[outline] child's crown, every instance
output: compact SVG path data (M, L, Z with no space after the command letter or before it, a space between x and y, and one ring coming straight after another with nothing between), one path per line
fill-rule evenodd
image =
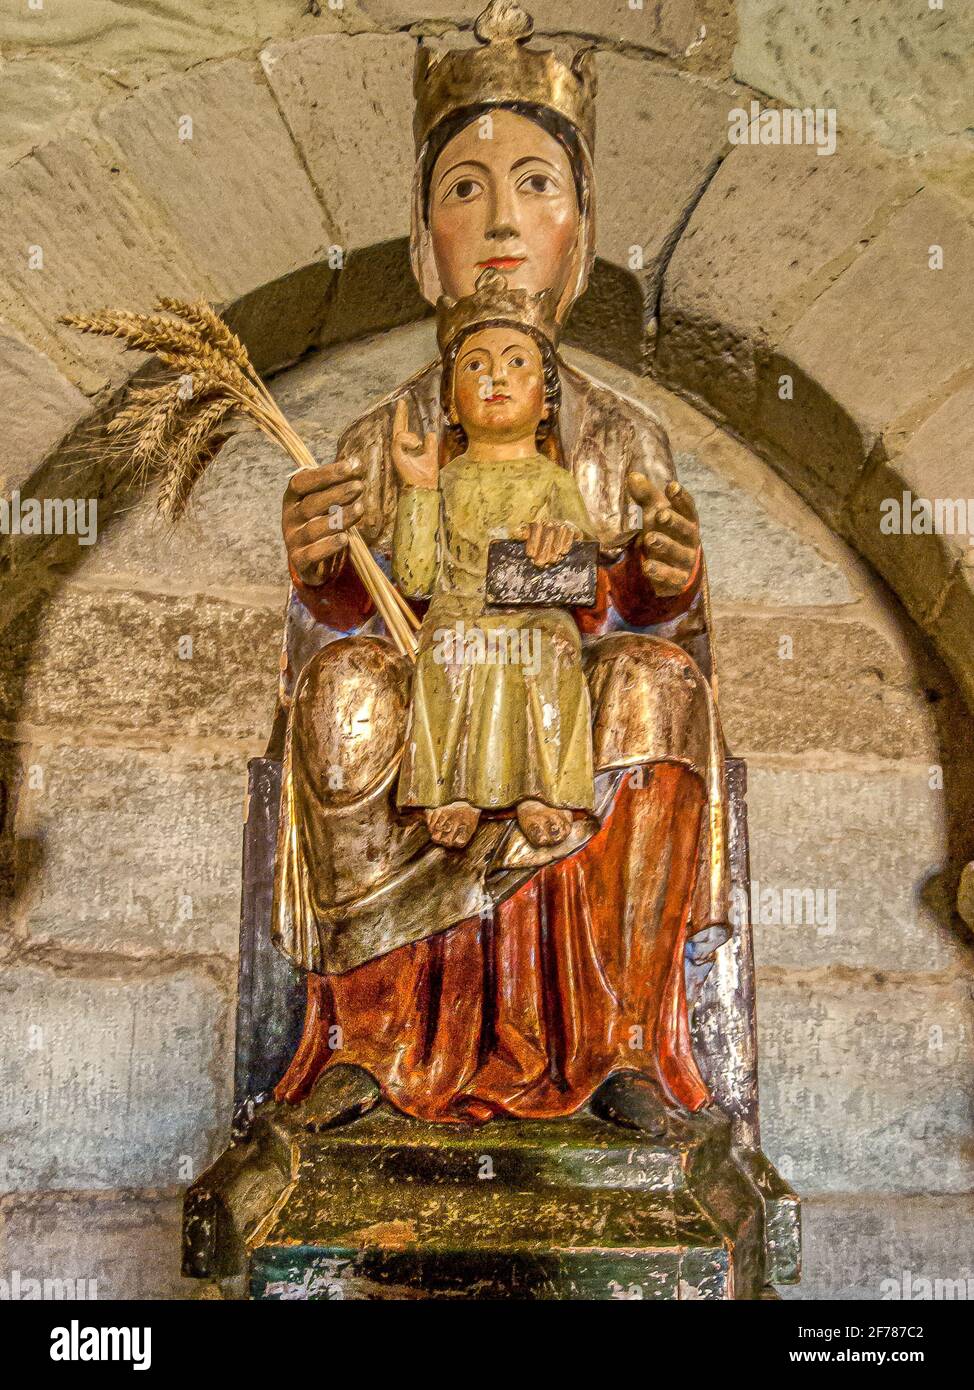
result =
M553 347L557 345L558 325L555 317L556 297L550 288L534 294L525 289L510 287L503 273L489 266L478 277L474 293L457 300L443 294L438 301L436 313L438 342L441 353L445 353L459 335L481 325L496 322L504 322L545 338Z

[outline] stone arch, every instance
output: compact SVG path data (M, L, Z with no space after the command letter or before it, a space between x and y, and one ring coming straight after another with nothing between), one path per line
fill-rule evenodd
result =
M655 374L746 439L880 572L974 700L972 566L967 531L907 545L874 526L876 502L892 490L962 498L974 383L974 351L967 331L974 278L974 232L958 203L867 143L844 136L834 157L821 158L813 147L728 146L727 108L740 91L609 51L600 53L599 259L591 292L573 316L570 338L600 355ZM411 37L397 34L326 35L270 45L252 60L220 60L153 83L94 113L83 131L31 151L0 180L5 262L14 269L0 294L0 385L25 406L12 420L2 465L5 487L35 486L81 421L117 392L131 371L132 357L56 324L57 315L110 302L145 307L156 293L207 293L226 308L264 371L276 370L316 347L402 323L424 312L406 265ZM646 164L638 186L630 179L633 147ZM780 378L792 377L794 398L780 401ZM366 155L370 182L364 187L355 152ZM356 131L355 150L342 147L344 129ZM930 269L935 247L942 250L942 270Z

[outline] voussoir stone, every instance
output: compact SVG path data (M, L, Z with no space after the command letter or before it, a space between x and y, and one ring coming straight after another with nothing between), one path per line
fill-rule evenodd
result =
M303 29L339 28L353 20L359 8L356 0L344 0L339 8L322 0L314 16L301 0L251 0L227 5L226 0L157 0L150 4L131 4L129 0L73 0L65 5L48 0L36 9L25 3L4 7L3 43L15 52L55 57L91 74L103 75L117 90L119 84L132 88L158 75L257 46L271 36L284 37Z
M214 287L158 208L152 205L118 164L118 156L109 142L84 134L53 142L34 152L0 175L0 255L5 271L0 280L0 314L88 395L128 377L144 358L124 351L112 340L82 335L56 321L62 313L86 313L109 306L146 311L160 292L189 298Z
M711 177L727 147L727 111L734 103L734 96L683 76L652 68L643 61L610 53L599 53L596 160L598 182L597 251L605 260L633 270L643 289L647 315L654 313L659 285L667 259L694 204Z
M656 323L657 302L664 268L689 214L726 149L726 111L733 100L719 90L689 78L654 68L643 60L600 51L597 62L599 78L596 149L598 196L596 218L598 254L587 291L574 307L566 328L567 341L642 374L648 369ZM638 158L641 172L638 183L633 182L633 158Z
M974 928L974 861L970 861L963 867L957 893L957 911L968 926Z
M230 300L324 256L332 236L297 151L258 64L234 59L198 67L186 74L160 80L97 114L96 125L119 151L121 167L164 212L220 300Z
M817 509L833 517L856 485L871 451L902 418L922 418L948 387L974 364L974 340L969 329L974 313L974 232L962 210L948 197L924 189L895 214L875 240L817 300L782 339L759 386L757 433L769 444L791 482L816 498ZM793 399L782 399L777 386L783 376L793 380Z
M922 0L806 0L736 0L739 39L734 54L734 72L741 80L799 106L836 106L841 120L903 153L914 153L970 128L974 121L971 82L964 77L974 43L974 14L970 6L946 0L941 5Z
M223 986L203 971L184 968L126 978L72 975L33 966L8 967L0 987L4 1002L0 1014L0 1113L4 1115L3 1156L7 1189L172 1186L201 1171L223 1141L229 1102L227 1075L232 1045L232 1006Z
M974 712L974 564L968 559L955 573L934 616L928 621L927 629L952 670L969 706Z
M656 368L664 381L698 397L746 437L754 437L759 375L766 367L768 354L812 301L853 260L874 230L920 183L865 146L840 133L835 154L819 155L811 145L740 145L733 147L699 201L667 267L663 288ZM732 108L750 109L747 99L726 99L724 119Z
M30 945L78 953L99 951L146 957L162 954L236 954L239 927L240 857L246 769L245 755L204 755L181 759L169 754L51 744L21 748L15 833L20 843L34 850L25 864L15 908Z
M974 1062L974 1004L969 977L888 976L863 971L801 972L758 971L760 1081L764 1148L780 1171L800 1191L966 1192L974 1188L974 1157L969 1080Z
M265 375L291 365L307 353L320 338L323 323L339 272L333 269L324 260L310 263L264 284L221 306L221 315L247 347L252 361L258 372Z
M71 126L78 116L107 100L113 87L107 76L95 75L65 62L29 54L14 59L0 58L0 71L4 94L4 119L0 137L0 166L7 166Z
M526 0L524 7L532 15L539 38L546 34L568 34L623 42L655 52L679 56L706 37L702 32L709 7L700 0L648 0L632 6L625 0L610 0L600 5L593 5L587 0ZM429 21L439 24L470 25L485 7L487 0L358 0L358 9L382 27L404 27Z
M849 504L849 528L859 550L873 563L921 624L929 619L957 568L971 566L974 540L974 385L967 383L924 420L899 453L870 470ZM924 524L913 503L928 502L938 530L928 535L915 529Z
M4 428L0 441L0 494L29 486L29 479L45 458L88 411L88 400L45 356L30 345L17 332L0 322L0 397L7 405Z
M413 104L411 75L416 45L407 35L361 34L354 37L327 34L269 46L260 55L262 66L328 215L333 243L345 252L408 235L413 152L411 126Z

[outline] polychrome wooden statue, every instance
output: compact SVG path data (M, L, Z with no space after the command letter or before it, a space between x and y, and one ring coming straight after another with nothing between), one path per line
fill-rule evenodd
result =
M521 1274L497 1275L497 1233L476 1244L485 1163L510 1184L496 1199L513 1231L528 1191L548 1191L533 1227L516 1238L546 1274L530 1297L610 1296L622 1276L565 1253L559 1213L575 1225L587 1211L620 1262L642 1260L649 1297L755 1297L773 1272L772 1246L796 1248L795 1204L758 1151L754 1124L732 1117L693 1053L687 985L733 945L730 919L727 763L712 686L706 579L695 505L676 480L667 435L652 413L557 357L558 330L587 283L594 256L594 65L591 51L566 59L530 44L532 21L510 0L492 0L477 22L475 46L418 51L411 263L424 297L439 309L441 356L346 430L334 461L295 474L284 497L283 522L293 584L280 697L287 714L271 931L278 950L307 978L304 1029L289 1063L242 1139L194 1188L187 1203L187 1269L210 1273L221 1249L250 1267L253 1297L302 1297L320 1276L326 1296L381 1297L390 1280L421 1291L514 1288ZM487 595L490 542L520 536L534 566L553 575L566 548L589 538L598 549L595 603L492 604ZM415 664L391 642L349 555L352 526L424 617ZM496 628L540 631L539 669L437 660L440 637ZM736 1054L727 1071L754 1071L746 1031L711 1014L709 1048ZM690 1258L702 1260L698 1294L679 1293ZM734 957L745 1012L751 1008L747 954ZM468 1252L446 1271L444 1245Z
M709 1096L690 1049L684 981L686 941L702 932L712 948L728 919L722 752L708 683L684 648L639 631L686 615L700 589L702 564L694 505L675 480L666 435L652 415L582 374L561 365L559 418L549 437L550 456L574 483L607 564L596 609L581 614L597 795L591 809L557 845L535 845L508 820L483 818L464 851L445 850L416 818L401 814L396 800L412 685L410 665L382 637L364 633L328 642L303 665L291 695L274 930L281 949L310 973L307 1030L277 1095L296 1102L311 1093L322 1123L330 1123L330 1066L361 1066L399 1110L436 1120L568 1114L592 1099L614 1072L629 1074L613 1088L613 1108L658 1127L668 1107L697 1110ZM561 318L585 284L593 254L592 86L588 54L570 66L525 44L530 24L514 6L492 5L478 23L479 46L421 60L417 77L414 267L427 298L470 296L486 267L501 273L511 288L549 294ZM334 508L382 554L391 554L402 489L394 461L396 415L404 402L412 434L445 436L440 363L435 363L346 431L336 463L296 476L285 501L284 527L297 595L314 616L337 633L369 625L370 605L346 557ZM498 962L496 972L483 970L487 948Z

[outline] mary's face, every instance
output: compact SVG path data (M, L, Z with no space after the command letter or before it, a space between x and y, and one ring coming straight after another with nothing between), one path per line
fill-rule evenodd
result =
M436 264L443 290L454 299L473 293L478 275L490 265L505 273L511 285L534 292L553 288L559 301L572 271L572 253L578 235L580 214L569 159L562 145L532 120L502 108L491 114L491 138L481 138L482 123L476 120L447 143L434 165L429 193L429 227Z

